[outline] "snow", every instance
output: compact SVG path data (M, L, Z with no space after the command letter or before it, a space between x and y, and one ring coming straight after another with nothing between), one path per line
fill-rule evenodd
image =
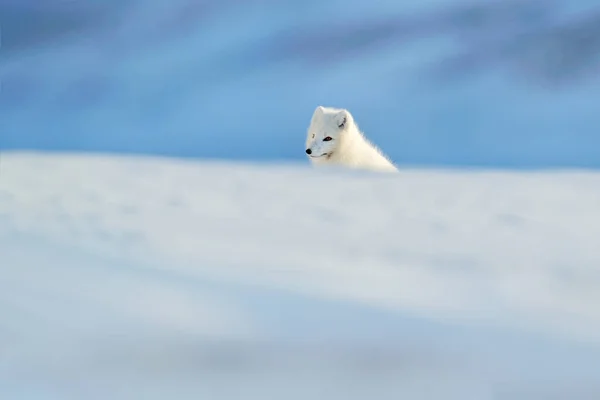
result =
M3 152L0 161L0 397L14 399L308 399L548 399L597 399L600 395L600 263L600 172L579 170L534 171L405 169L394 175L337 170L313 170L305 164L255 163L62 153Z

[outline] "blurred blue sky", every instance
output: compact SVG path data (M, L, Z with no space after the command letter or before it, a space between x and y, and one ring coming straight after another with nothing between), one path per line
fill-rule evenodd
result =
M129 0L117 1L1 0L0 11L2 29L0 117L0 149L20 149L95 151L241 160L305 162L304 135L314 108L319 105L349 108L364 131L400 165L508 167L515 168L600 167L600 6L593 0L494 1L426 0L366 2L350 0L302 1L242 0Z

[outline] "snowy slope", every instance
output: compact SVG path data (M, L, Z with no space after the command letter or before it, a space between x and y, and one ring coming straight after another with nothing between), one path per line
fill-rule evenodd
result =
M462 165L528 167L600 167L597 105L600 92L598 72L598 6L596 0L519 0L513 1L427 0L365 2L354 0L299 1L173 0L82 1L32 0L0 3L3 55L0 59L0 75L2 79L0 148L21 149L103 151L243 160L303 160L304 131L317 104L349 108L372 139L401 165Z
M0 344L0 397L15 399L198 399L309 399L398 399L535 399L558 398L596 399L600 394L600 253L600 173L583 171L528 173L494 171L406 170L395 176L343 171L317 171L298 165L242 164L108 156L3 153L0 160Z

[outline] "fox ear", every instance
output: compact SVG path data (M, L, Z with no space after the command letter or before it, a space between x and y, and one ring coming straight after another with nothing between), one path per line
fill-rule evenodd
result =
M336 116L336 122L338 126L340 129L344 129L347 125L348 120L350 119L349 114L346 110L341 110Z

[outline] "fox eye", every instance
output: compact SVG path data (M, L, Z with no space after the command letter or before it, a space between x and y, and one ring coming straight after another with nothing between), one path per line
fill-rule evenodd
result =
M332 137L328 136L324 138L323 141L331 141L332 139Z

